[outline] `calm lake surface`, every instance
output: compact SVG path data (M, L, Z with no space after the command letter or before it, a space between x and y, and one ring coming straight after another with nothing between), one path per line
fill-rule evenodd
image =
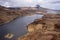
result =
M10 40L17 40L18 37L27 33L27 29L26 26L35 20L35 19L40 18L44 15L35 14L33 15L20 17L16 19L9 23L5 24L1 26L0 27L0 40L9 40L5 38L4 37L5 35L9 33L15 34L13 35L15 36L11 39Z

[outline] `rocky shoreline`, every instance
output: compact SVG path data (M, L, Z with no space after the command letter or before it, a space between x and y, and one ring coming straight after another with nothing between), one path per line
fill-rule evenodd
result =
M4 8L1 8L0 11L0 25L2 25L8 23L13 20L19 17L25 16L28 15L33 15L33 12L29 12L32 10L20 10L22 9L16 10L9 10L8 8L8 10ZM33 9L32 11L34 11Z
M42 19L36 19L34 22L31 23L27 26L28 33L22 36L23 36L18 38L18 40L60 40L60 30L59 29L60 29L60 23L59 23L60 21L57 20L56 17L58 17L58 19L60 19L59 17L60 17L60 16L57 15L54 15L54 16L53 15L50 15L50 16L43 16ZM50 17L52 17L52 19ZM50 19L49 21L48 19ZM54 20L51 20L54 19ZM46 17L47 17L47 18Z

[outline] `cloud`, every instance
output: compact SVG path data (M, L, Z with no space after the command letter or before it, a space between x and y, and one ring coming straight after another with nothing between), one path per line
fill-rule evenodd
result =
M18 6L30 6L34 5L34 0L1 0L0 3L0 5L7 6L13 6L11 7Z
M51 2L52 4L56 4L60 3L60 1L54 1L56 2Z
M39 4L43 7L52 9L59 10L60 10L60 0L45 0L45 1L43 0L42 2L44 1L44 3L41 3Z
M46 8L55 9L59 10L60 8L60 0L0 0L0 5L6 6L9 7L9 6L12 7L19 7L23 6L21 7L28 6L36 6L34 5L38 4L42 7Z

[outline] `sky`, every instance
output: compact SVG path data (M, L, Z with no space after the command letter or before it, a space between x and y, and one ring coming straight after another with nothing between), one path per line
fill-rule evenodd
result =
M60 10L60 0L0 0L0 5L2 5L8 7L26 7L27 5L27 7L31 6L32 7L36 6L36 4L38 4L42 7L47 8L58 10Z

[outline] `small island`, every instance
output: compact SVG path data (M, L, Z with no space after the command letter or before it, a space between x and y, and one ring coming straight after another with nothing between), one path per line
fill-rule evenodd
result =
M5 38L9 39L13 38L14 34L9 33L3 37L5 37Z

